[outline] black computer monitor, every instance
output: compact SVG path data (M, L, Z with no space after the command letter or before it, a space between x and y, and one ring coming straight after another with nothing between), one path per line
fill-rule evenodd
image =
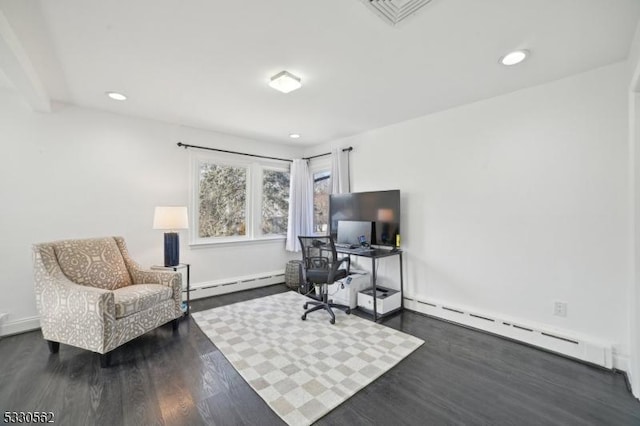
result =
M372 222L366 221L342 221L338 221L337 235L335 240L338 245L342 245L359 246L371 243Z
M338 194L331 194L330 199L330 219L329 223L330 233L337 241L338 225L340 221L363 221L372 223L371 244L385 246L396 246L400 236L400 190L389 190L387 191L380 191Z

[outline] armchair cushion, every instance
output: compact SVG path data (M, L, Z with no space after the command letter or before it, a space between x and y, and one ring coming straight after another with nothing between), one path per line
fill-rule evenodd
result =
M77 284L109 290L113 290L131 285L132 281L119 248L113 238L94 238L96 239L73 240L61 241L54 243L54 248L59 265L66 277Z
M147 309L165 300L171 300L173 293L172 288L158 284L138 284L120 288L113 291L115 304L115 312L116 320L127 316Z

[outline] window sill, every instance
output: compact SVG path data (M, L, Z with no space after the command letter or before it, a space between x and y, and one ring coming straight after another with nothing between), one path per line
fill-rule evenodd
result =
M192 242L188 244L191 249L203 249L215 247L228 246L256 245L265 244L284 244L286 240L286 236L269 236L253 239L222 240L218 241Z

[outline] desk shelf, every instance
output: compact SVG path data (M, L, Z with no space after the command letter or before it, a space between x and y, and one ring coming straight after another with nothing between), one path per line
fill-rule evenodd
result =
M373 311L369 313L369 310L358 307L357 309L372 316L375 323L376 322L383 318L388 317L404 309L403 282L403 269L402 250L396 249L392 250L378 249L354 249L340 248L336 247L337 252L344 255L362 257L371 259L371 272L370 276L371 286L373 290ZM380 315L377 312L377 303L376 290L377 286L376 267L376 262L382 258L390 257L393 256L398 256L400 269L399 268L400 280L400 308L395 309L387 313Z

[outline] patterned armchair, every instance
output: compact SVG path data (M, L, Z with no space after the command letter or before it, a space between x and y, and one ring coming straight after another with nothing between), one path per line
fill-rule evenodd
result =
M101 366L109 366L111 350L167 322L172 321L174 332L178 327L178 318L182 317L181 302L181 274L173 272L146 271L130 258L123 237L108 237L93 239L67 240L33 245L33 255L36 301L41 320L42 331L52 353L58 353L60 343L83 348L101 354Z

